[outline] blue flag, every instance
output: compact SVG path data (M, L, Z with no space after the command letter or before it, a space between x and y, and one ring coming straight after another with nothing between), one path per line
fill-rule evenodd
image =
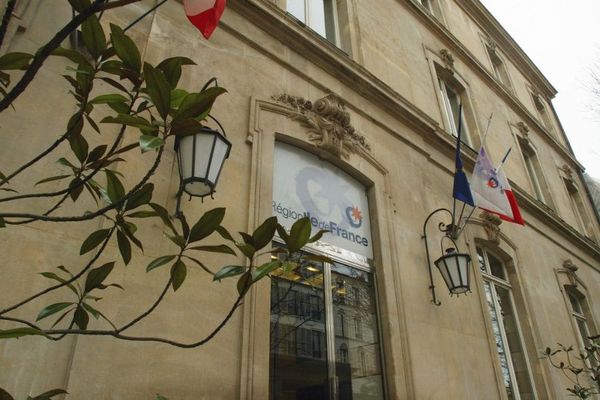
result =
M458 200L475 207L474 202L469 183L463 169L463 164L461 158L461 154L460 150L461 142L462 114L462 103L459 107L457 142L455 158L455 171L453 189L453 197Z

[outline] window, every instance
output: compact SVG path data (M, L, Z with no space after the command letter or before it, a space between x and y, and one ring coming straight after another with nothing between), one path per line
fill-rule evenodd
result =
M338 392L340 400L383 400L382 373L373 274L365 270L340 263L331 264L312 263L298 266L290 272L276 271L272 279L271 294L271 331L270 399L301 399L328 400L334 398L330 384L334 377L338 385L334 390ZM323 309L316 312L312 311L303 315L292 312L292 308L286 306L295 293L310 300L311 305L320 304ZM352 302L345 300L346 294L344 288L351 286L361 289L353 294L359 294L360 298ZM336 350L330 355L327 350L329 346ZM319 302L312 300L316 297L320 298ZM313 318L318 315L325 318ZM349 321L355 325L348 326Z
M469 124L466 117L466 113L467 105L464 98L464 88L455 81L448 77L443 77L443 73L439 80L439 85L441 96L443 102L447 125L449 132L454 136L458 136L459 116L459 110L462 103L462 117L461 136L464 143L471 145Z
M490 46L486 44L485 47L491 62L494 73L496 77L508 90L512 92L512 87L508 72L506 65L500 56L495 48Z
M588 318L588 308L584 296L576 289L572 287L566 287L566 291L571 307L571 314L576 326L579 345L582 352L591 345L589 337L592 335L589 325L590 318ZM593 357L589 358L593 367L597 366L600 360L597 360Z
M512 288L507 275L505 264L488 250L478 247L477 252L479 266L483 279L483 285L492 324L492 331L495 341L503 380L507 395L510 400L529 400L535 399L535 395L527 358L512 294Z
M417 0L425 9L428 13L432 15L441 21L443 20L439 2L436 0Z
M553 205L548 186L544 177L540 163L537 156L537 153L528 139L518 136L517 138L525 166L526 171L533 189L533 193L538 200L551 207L553 207Z
M588 216L582 198L578 189L575 183L572 179L563 178L572 206L572 207L577 223L579 226L582 233L591 238L594 238L593 229L591 220Z
M546 129L552 133L554 132L553 124L550 115L548 111L547 106L541 96L536 94L532 94L534 104L543 125Z
M340 43L338 24L336 0L287 0L286 7L286 11L320 35L339 47Z

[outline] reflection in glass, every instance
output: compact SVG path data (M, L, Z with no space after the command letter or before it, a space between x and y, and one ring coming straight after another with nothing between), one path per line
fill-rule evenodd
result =
M270 381L270 400L329 400L329 386L328 377L323 282L323 266L318 264L297 266L291 271L278 270L273 275L271 288Z
M377 322L374 287L372 274L340 264L333 264L331 275L334 284L332 288L333 310L334 315L339 315L344 317L337 320L334 326L336 357L335 369L338 383L339 400L374 400L383 398L382 377L379 340ZM348 326L354 324L353 328Z

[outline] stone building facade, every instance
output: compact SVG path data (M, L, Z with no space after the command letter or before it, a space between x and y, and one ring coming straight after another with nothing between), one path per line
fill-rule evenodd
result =
M288 220L295 210L280 197L303 188L285 189L301 165L315 170L301 182L314 210L342 213L366 231L338 233L307 251L332 255L336 264L316 263L295 274L277 274L253 287L231 321L209 344L194 350L92 337L69 337L58 343L32 338L0 342L0 386L22 397L59 386L68 390L70 399L150 399L158 392L171 399L366 399L561 399L569 382L540 355L543 349L558 342L583 346L586 334L598 333L600 318L600 227L582 179L582 167L576 160L551 102L557 91L478 0L231 0L214 35L206 42L186 20L180 1L170 0L129 31L152 63L170 56L187 55L199 65L183 72L183 87L198 88L213 75L229 90L212 111L225 127L233 146L213 200L182 202L185 212L196 216L215 206L228 207L225 223L232 231L250 231L271 214ZM450 299L436 270L433 276L441 306L433 305L422 234L424 221L434 209L450 206L459 102L463 106L465 170L471 172L482 140L496 163L511 146L514 151L504 166L527 225L513 225L477 210L457 244L473 258L470 294ZM80 240L105 223L97 220L53 230L42 224L0 231L4 278L0 284L1 302L47 284L35 274L61 263L78 263ZM48 144L65 123L74 105L59 97L69 89L56 77L64 72L65 62L53 58L14 106L32 113L2 113L1 166L20 162ZM149 331L187 341L210 331L226 313L236 295L235 282L215 283L200 271L190 271L190 277L176 295L168 295L156 315L131 329L137 333ZM162 284L143 270L152 259L170 251L158 225L141 234L155 243L117 276L127 291L105 300L112 320L125 321L154 300ZM72 11L66 1L19 1L2 51L34 51L68 20ZM178 178L173 149L154 178L156 196L174 213ZM157 3L146 0L103 15L102 23L127 24ZM133 172L148 168L149 159L141 157L126 164ZM210 265L233 263L235 258L206 257ZM432 258L438 257L439 233L432 232ZM35 316L42 304L32 304L19 313ZM334 186L341 196L316 196ZM51 160L42 162L36 173L55 166ZM342 202L347 187L352 204ZM108 247L109 254L117 254L116 244Z

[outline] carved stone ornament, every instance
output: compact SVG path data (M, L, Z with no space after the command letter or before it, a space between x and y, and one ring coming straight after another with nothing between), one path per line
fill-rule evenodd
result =
M569 259L568 259L563 262L563 266L566 273L568 277L570 282L573 286L577 286L578 284L578 278L576 272L579 268Z
M451 53L446 49L441 49L439 53L440 57L442 61L445 65L448 70L452 71L454 67L454 59Z
M489 37L487 37L485 38L486 44L492 53L496 53L497 48L497 44L494 40Z
M564 164L562 168L566 176L569 180L573 181L573 170L566 164Z
M493 214L484 211L479 215L483 222L483 226L488 236L488 240L497 245L500 243L499 235L500 233L500 227L502 220L497 216Z
M516 125L517 128L523 137L524 138L528 138L528 135L529 129L525 123L523 122L518 122Z
M337 95L331 94L312 102L301 97L284 94L271 96L274 100L290 107L288 117L299 122L308 129L308 139L317 146L339 157L349 158L350 154L365 150L370 153L371 149L364 136L359 133L350 123L350 115L341 99Z

